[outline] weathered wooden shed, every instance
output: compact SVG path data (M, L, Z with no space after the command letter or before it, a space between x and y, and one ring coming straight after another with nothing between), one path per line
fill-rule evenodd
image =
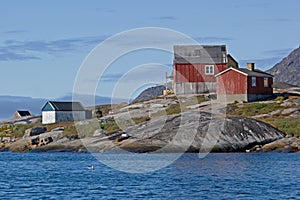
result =
M254 68L254 63L248 63L246 68L233 68L231 67L223 71L216 75L217 89L217 99L222 102L232 102L236 101L241 102L248 102L260 100L263 100L272 96L273 94L273 76L265 72L258 70Z
M175 94L199 94L207 92L216 92L216 79L215 74L216 74L225 70L230 66L233 67L238 67L238 63L234 60L232 56L228 55L227 54L225 45L175 45L174 47L173 78L173 89Z
M29 117L31 117L31 115L29 111L25 110L18 110L14 113L13 118L14 119L19 119Z
M86 118L86 111L80 102L65 102L49 101L43 106L42 111L42 123L45 124L49 124L58 122L63 121L72 121L85 120Z

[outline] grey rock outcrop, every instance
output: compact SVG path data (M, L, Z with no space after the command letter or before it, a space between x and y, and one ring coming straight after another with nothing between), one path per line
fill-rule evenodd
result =
M39 126L41 127L36 127L28 129L25 131L23 138L25 138L33 136L39 135L46 132L47 130L47 128L43 126Z
M145 90L133 101L142 101L151 99L156 97L159 96L163 95L163 91L165 88L165 86L161 85L160 86L152 87Z
M127 150L137 152L147 152L151 151L162 152L180 152L184 151L193 152L231 152L244 151L253 147L256 145L262 145L276 140L285 136L285 134L266 123L249 118L239 117L218 118L213 116L209 113L201 113L193 111L189 111L179 115L174 115L164 118L160 118L141 124L127 128L125 131L131 138L122 142L117 146Z
M95 130L93 134L94 137L103 136L107 135L106 134L106 132L101 128L96 130Z
M300 150L300 138L294 137L287 137L280 139L270 143L264 145L264 146L260 149L256 151L265 152L288 152L286 153L299 152Z
M40 133L40 134L32 136L24 137L11 145L10 147L10 151L15 152L27 152L32 150L36 148L41 146L45 146L51 143L56 142L64 137L62 136L63 131L52 131L50 132ZM44 130L41 127L40 131ZM70 141L69 137L68 139L67 137L68 141ZM28 129L28 133L30 129ZM39 131L35 132L38 133L38 132Z

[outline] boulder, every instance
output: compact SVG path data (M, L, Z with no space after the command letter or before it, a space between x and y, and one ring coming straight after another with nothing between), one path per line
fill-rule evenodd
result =
M288 109L284 109L281 113L283 115L287 115L291 114L299 109L297 108L286 108Z
M52 128L51 132L58 131L64 131L65 128L63 127L57 127L53 129Z
M102 129L101 128L96 130L95 131L93 135L93 137L104 136L106 135L106 132Z
M33 136L39 135L46 132L47 130L47 128L43 126L39 126L41 127L34 127L26 130L24 135L23 138L25 138Z
M261 150L263 152L292 152L299 152L300 150L300 139L296 137L293 137L289 136L270 143L263 146Z
M281 110L276 110L269 113L271 115L279 115L281 112Z
M300 99L295 99L294 102L296 106L299 106L300 104Z
M280 106L285 107L292 107L296 105L294 103L289 101L285 101L285 102L280 105Z

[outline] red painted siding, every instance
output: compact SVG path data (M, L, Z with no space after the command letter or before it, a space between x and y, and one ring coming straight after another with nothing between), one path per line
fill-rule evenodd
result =
M218 73L227 69L227 64L215 64L214 67L214 75L206 75L205 72L205 68L206 64L175 64L175 69L174 76L175 74L174 81L177 82L216 82L215 74L219 74Z
M256 77L256 86L253 87L252 84L252 77L249 76L247 80L248 84L248 94L273 94L273 88L271 87L273 84L273 78L268 78L268 87L264 87L264 77Z
M251 76L247 76L233 70L230 70L225 73L217 77L217 94L273 94L273 87L272 89L273 82L273 78L268 78L268 87L264 87L264 77L256 77L256 86L252 87L252 78Z
M217 77L217 94L246 94L247 90L247 76L233 70L230 70Z

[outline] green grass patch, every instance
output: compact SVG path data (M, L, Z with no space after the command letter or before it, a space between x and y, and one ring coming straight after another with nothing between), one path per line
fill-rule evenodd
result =
M14 137L18 138L23 137L24 134L26 129L32 128L35 125L31 124L21 124L17 125L4 125L0 127L0 137Z
M110 133L121 130L117 123L116 124L115 120L108 120L105 122L100 124L101 127L105 132Z
M179 114L185 110L186 110L186 107L182 109L179 103L177 104L172 104L170 105L164 110L159 111L155 113L151 114L151 118L154 118L167 115Z
M151 117L158 117L162 116L167 115L179 114L188 110L187 107L188 106L199 104L203 102L210 100L203 96L204 95L199 95L197 96L196 96L188 98L180 98L180 101L183 103L171 104L164 110L160 111L159 111L156 113L151 114Z
M198 103L200 103L210 100L208 98L202 95L197 95L199 96L196 96Z
M141 117L139 118L132 118L132 119L135 124L139 124L147 121L150 121L151 118L149 117Z
M298 118L287 118L289 119L283 118L278 118L274 119L269 119L263 120L268 123L269 123L278 129L284 132L289 135L300 137L300 119Z
M284 96L279 96L275 98L274 101L279 101L280 103L284 103L282 102L286 99L285 98Z
M99 129L100 126L97 124L83 124L85 125L80 125L76 126L78 134L81 135L85 135L83 136L89 137L93 136L93 135L95 131L95 130Z
M266 114L276 110L281 110L282 108L279 104L275 103L266 104L262 103L247 103L240 107L235 107L235 109L230 110L229 115L245 116L245 117L249 116L253 116L262 114ZM233 105L232 108L234 107Z
M76 134L77 132L75 125L71 126L68 126L64 127L64 130L62 134L64 136L73 135L71 134Z

